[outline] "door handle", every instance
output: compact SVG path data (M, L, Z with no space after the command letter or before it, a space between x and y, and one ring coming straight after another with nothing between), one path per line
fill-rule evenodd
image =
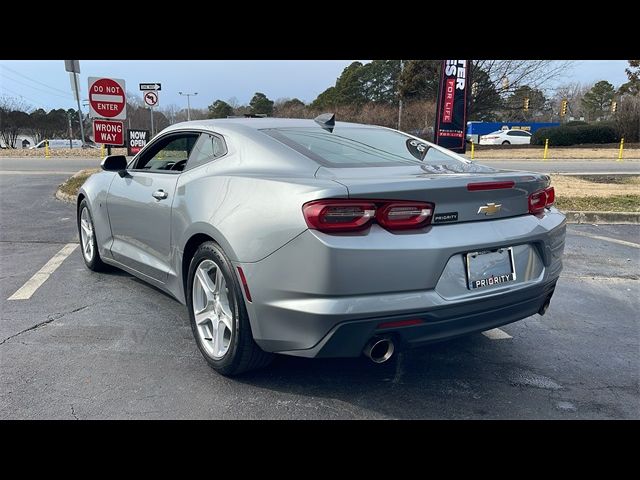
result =
M156 191L151 195L155 198L155 199L160 200L166 199L168 197L168 193L161 189L160 189Z

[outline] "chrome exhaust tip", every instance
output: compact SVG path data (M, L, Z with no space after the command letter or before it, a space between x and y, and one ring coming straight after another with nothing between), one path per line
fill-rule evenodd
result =
M389 360L392 356L395 350L394 342L389 337L373 337L367 344L364 349L363 352L365 356L375 363L381 364Z

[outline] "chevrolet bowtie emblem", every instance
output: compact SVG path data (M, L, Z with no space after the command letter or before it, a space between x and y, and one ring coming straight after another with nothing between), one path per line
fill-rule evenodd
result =
M478 214L492 215L500 211L502 204L489 203L486 205L480 206L477 213Z

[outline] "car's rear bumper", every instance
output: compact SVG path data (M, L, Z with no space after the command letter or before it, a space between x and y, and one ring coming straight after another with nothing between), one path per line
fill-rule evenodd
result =
M425 320L425 325L404 328L398 334L406 344L418 344L494 327L521 319L536 313L552 291L562 268L566 221L563 215L553 209L541 217L530 215L465 224L437 225L422 233L394 234L375 226L367 233L338 236L308 230L263 260L251 263L236 263L243 269L252 298L246 304L255 341L266 351L303 356L344 356L359 355L365 342L376 332L378 324L391 319L418 318ZM516 281L470 291L466 286L463 253L508 246L514 248L517 277Z
M375 336L391 336L398 349L411 348L480 331L484 331L517 321L538 313L553 295L557 279L545 285L533 287L509 294L486 298L459 305L441 307L420 313L343 322L337 325L311 349L278 352L303 357L355 357L361 354L367 342ZM424 323L411 326L380 328L382 323L421 319Z

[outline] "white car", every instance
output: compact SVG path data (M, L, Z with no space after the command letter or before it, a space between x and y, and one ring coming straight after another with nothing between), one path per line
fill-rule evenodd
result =
M507 145L512 144L516 145L523 144L530 144L532 134L523 130L513 130L501 130L490 133L489 134L480 136L479 144L484 145Z

